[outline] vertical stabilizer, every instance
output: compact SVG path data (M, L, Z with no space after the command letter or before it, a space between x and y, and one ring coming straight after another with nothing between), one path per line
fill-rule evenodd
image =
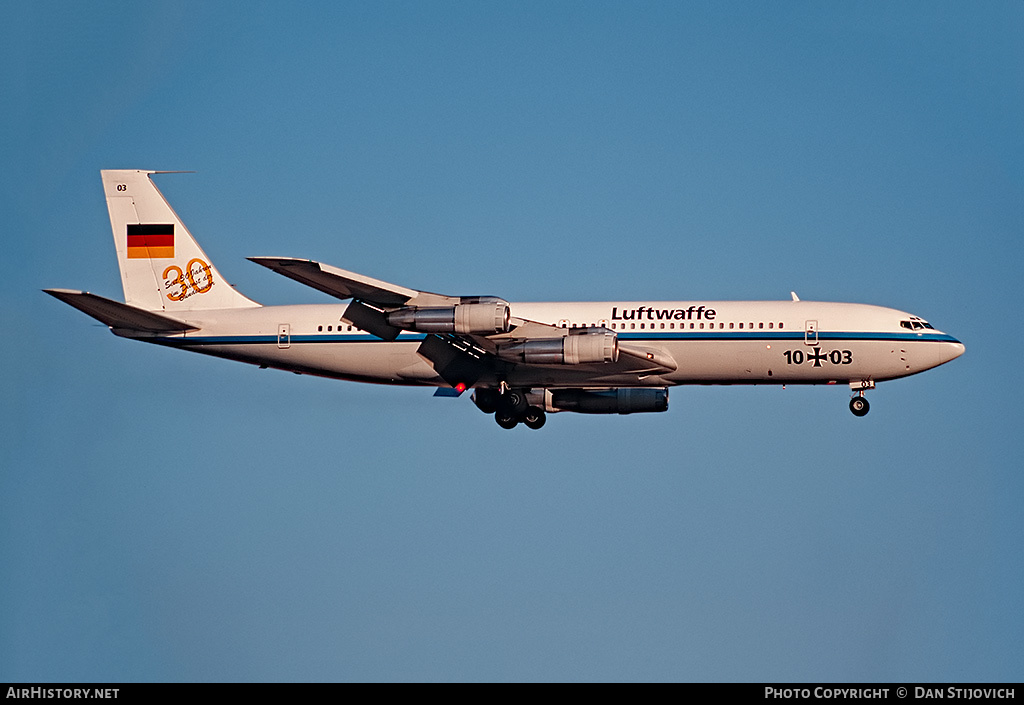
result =
M152 181L150 175L161 172L139 170L103 170L101 173L126 301L130 305L153 311L181 312L192 310L254 307L259 305L238 292L222 277Z

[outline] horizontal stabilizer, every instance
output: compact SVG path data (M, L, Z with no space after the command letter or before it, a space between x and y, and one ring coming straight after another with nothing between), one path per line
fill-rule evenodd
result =
M148 311L86 292L62 289L44 289L45 292L115 329L154 333L179 333L198 329L194 326Z
M248 259L287 277L340 299L356 298L385 307L393 307L407 305L451 305L459 303L459 297L449 297L410 289L314 261L295 258L263 257L249 257Z

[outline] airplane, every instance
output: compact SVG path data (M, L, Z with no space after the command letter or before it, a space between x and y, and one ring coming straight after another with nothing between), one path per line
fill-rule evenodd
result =
M241 294L224 279L155 185L151 176L170 172L139 170L102 170L102 177L126 303L78 290L46 288L46 292L100 321L118 336L292 372L350 381L436 388L435 396L458 396L471 387L473 403L506 430L522 424L539 430L549 413L622 414L666 411L670 387L679 385L786 384L849 385L851 412L860 418L870 411L865 393L878 383L919 373L960 357L966 346L916 315L874 305L803 301L794 293L785 301L564 302L512 303L494 296L452 296L411 289L307 259L284 257L249 257L251 261L343 301L338 304L263 306Z

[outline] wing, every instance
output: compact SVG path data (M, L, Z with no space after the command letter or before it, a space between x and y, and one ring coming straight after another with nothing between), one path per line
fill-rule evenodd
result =
M472 385L482 379L503 379L517 366L586 371L601 377L619 374L655 375L676 370L676 363L668 352L658 347L619 342L614 331L603 328L566 329L545 323L512 317L508 302L495 297L455 297L410 289L310 260L287 258L250 257L251 261L340 299L352 299L342 318L384 340L395 340L404 331L427 333L418 352L432 363L439 375L451 384L461 383Z
M357 299L387 307L409 306L434 306L453 305L459 303L459 297L450 297L406 288L311 260L274 257L249 257L248 259L287 277L340 299Z

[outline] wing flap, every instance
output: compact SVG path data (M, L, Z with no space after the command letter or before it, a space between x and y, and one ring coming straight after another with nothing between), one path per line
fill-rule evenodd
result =
M395 341L402 330L387 323L386 313L369 305L360 300L356 299L350 303L342 317L346 320L359 328L387 341Z

